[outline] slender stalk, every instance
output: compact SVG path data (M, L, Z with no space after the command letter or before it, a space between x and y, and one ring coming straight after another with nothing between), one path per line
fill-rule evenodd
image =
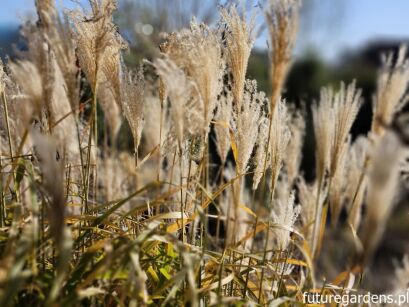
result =
M245 298L247 294L248 284L251 268L251 257L249 257L248 268L246 275L245 284L243 294L243 298ZM250 250L250 254L252 254L254 251L255 240L257 228L258 222L258 216L256 216L254 225L254 229L253 238Z
M179 169L180 175L180 200L181 220L181 224L182 238L182 242L185 243L185 235L184 218L184 214L183 195L183 172L182 153L182 149L180 145L179 148L179 165L180 171Z
M5 122L6 122L7 134L9 150L10 157L12 162L13 162L13 150L11 134L9 121L8 106L6 98L6 95L4 89L2 92L2 99L4 112Z
M265 242L263 254L262 265L262 267L260 279L260 283L259 292L258 301L260 304L261 296L262 298L263 286L263 282L265 270L264 267L267 257L267 249L269 240L270 232L270 221L268 221L268 225L267 230Z
M98 67L96 67L95 80L93 86L93 91L92 108L90 124L88 143L87 152L87 161L85 179L85 187L84 192L85 208L86 214L89 209L89 188L91 168L91 161L92 141L92 137L94 132L94 140L96 151L97 149L97 127L96 129L97 121L97 98L98 84L97 80L98 74Z
M4 112L4 116L6 124L7 131L7 135L9 150L9 154L12 166L12 173L14 181L14 185L16 194L16 198L18 193L16 187L15 174L14 170L16 166L13 162L14 162L13 153L13 148L10 128L9 119L8 106L6 98L5 90L3 90L2 93L2 100ZM7 215L5 204L5 200L3 191L2 174L2 168L1 161L0 164L1 180L0 184L2 185L1 190L0 199L1 205L0 209L1 211L0 215L1 215L0 221L1 219L1 226L3 226L4 222L3 217L3 215L5 219ZM6 186L6 187L9 186L9 180ZM0 161L2 159L0 155Z
M134 153L135 165L135 169L138 168L138 162L139 158L138 153L138 147L135 143L134 149Z
M158 153L157 172L157 181L161 180L160 179L161 162L162 146L161 147L162 141L163 127L163 123L164 117L163 119L164 100L161 99L160 114L160 119L159 126L160 124L159 131L159 144Z
M312 245L313 251L312 249L313 258L315 255L317 242L317 238L320 225L320 215L319 211L320 203L320 194L323 182L323 176L320 176L317 190L317 194L315 210L315 220L313 230L313 240Z
M348 213L348 218L349 218L354 208L357 204L356 203L356 199L359 193L363 183L365 176L365 171L369 163L369 156L367 156L365 160L363 169L360 175L357 187L354 193L354 195L352 201L350 205L350 209Z
M205 164L203 169L204 171L204 176L203 181L204 179L203 185L207 191L209 180L209 143L207 137L208 136L204 136L204 143L205 141L204 150L204 160ZM204 254L208 246L207 247L208 237L208 225L206 220L201 223L203 226L202 250ZM205 216L209 215L208 214L208 207L206 207L205 212ZM202 191L202 196L203 198L204 194ZM202 202L203 204L203 199Z

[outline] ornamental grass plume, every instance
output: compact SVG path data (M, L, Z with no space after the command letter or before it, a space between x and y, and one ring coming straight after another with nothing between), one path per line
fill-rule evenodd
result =
M251 202L250 193L243 184L234 186L235 189L230 189L221 199L219 205L226 220L225 246L230 246L233 244L237 244L245 235L249 229L248 224L251 216L242 208L246 208ZM234 169L229 165L225 172L227 179L230 180L236 176ZM244 246L248 247L252 244L250 240L245 242ZM239 198L242 205L236 208L236 202ZM234 194L240 194L237 196Z
M43 123L42 129L47 130L51 134L53 126L57 119L54 115L52 109L52 95L54 82L53 59L52 51L51 53L41 33L41 31L33 24L28 21L22 29L22 35L25 39L27 44L27 50L18 53L20 59L16 61L30 61L31 65L36 67L38 80L34 81L35 85L26 84L30 81L26 80L25 92L29 88L38 92L35 95L33 91L31 91L31 99L40 99L34 104L33 108L36 116L41 117L42 125ZM26 78L26 77L23 72L21 78ZM34 86L38 87L34 90ZM34 70L34 67L30 69Z
M12 63L4 64L0 61L1 70L0 85L0 124L1 134L7 145L7 151L2 153L11 157L22 140L26 131L33 119L33 114L38 115L39 113L39 105L36 105L30 101L30 96L23 93L21 87L16 84L16 79L13 75L11 68ZM22 145L24 150L29 149L32 144L28 145L29 141ZM40 118L36 116L35 119Z
M123 170L124 163L120 159L108 157L98 162L99 168L99 177L98 175L99 184L102 188L104 200L106 201L114 199L121 199L126 197L129 192L127 191L126 186L126 181L130 178L127 178L126 174ZM112 176L113 173L116 173L116 175ZM118 173L117 170L121 170Z
M344 175L346 159L345 155L347 154L349 143L348 139L351 127L359 111L361 105L361 101L360 97L361 91L356 89L356 82L354 81L346 87L342 82L339 91L335 94L331 91L327 92L329 93L328 99L332 100L332 104L333 114L335 122L332 128L333 142L330 149L330 163L329 167L330 183L329 189L331 217L333 226L336 225L343 205Z
M257 85L255 81L247 80L245 86L245 92L243 98L242 104L240 109L236 109L233 113L233 117L231 123L233 134L235 148L233 148L233 151L236 164L236 175L243 176L247 170L249 162L256 142L259 131L259 126L263 117L261 109L265 94L257 91ZM234 220L233 229L228 231L232 233L238 232L241 200L242 190L243 189L242 184L244 177L241 177L233 183L233 191L234 205L229 209L233 211ZM227 241L227 247L236 242L235 241L231 242Z
M233 132L234 132L235 143L237 147L236 159L237 167L237 173L240 175L246 172L248 163L251 157L255 143L256 143L260 121L262 115L261 111L262 103L264 100L264 93L257 91L257 85L255 81L247 80L245 87L246 90L243 99L241 109L234 113L232 123Z
M42 29L28 22L22 29L22 33L27 43L28 49L19 53L19 60L9 65L14 77L22 92L30 102L28 109L32 110L31 116L37 117L42 125L41 129L53 135L54 128L65 116L69 116L71 109L70 101L67 105L66 85L63 79L62 74L57 62L56 57L52 50L48 47L48 43L40 29ZM31 81L27 80L27 75L28 71L36 75L36 80ZM30 114L28 120L31 121Z
M289 184L292 185L295 181L299 174L300 167L302 158L302 149L304 141L306 124L304 118L305 114L302 112L291 107L289 114L288 127L290 134L290 139L286 147L284 163L286 172L288 177Z
M65 162L74 165L80 165L80 157L79 157L81 149L80 145L80 141L76 132L77 129L76 122L71 106L69 98L67 94L65 80L58 64L56 60L52 59L50 64L53 83L50 100L51 100L49 112L53 119L52 134L59 144L59 147L63 149Z
M198 98L198 89L196 84L188 78L184 71L177 66L169 57L163 57L165 58L155 60L154 64L153 64L157 72L166 88L166 91L171 103L169 112L174 132L177 138L180 149L189 136L200 134L203 130L204 124L203 111L204 107L202 100Z
M58 59L61 54L53 52L59 48L48 48L51 43L46 34L40 31L42 28L27 23L23 31L29 47L24 53L20 54L21 60L15 63L10 63L10 68L14 77L16 82L20 85L22 91L26 98L27 109L32 108L32 114L26 114L26 118L24 122L26 128L31 124L34 118L38 119L41 125L40 128L43 132L47 132L52 135L58 144L58 149L60 154L67 163L73 165L79 165L81 160L79 156L81 151L80 145L80 141L76 133L77 129L77 122L72 107L72 102L69 97L69 87L63 71L61 67L65 67ZM36 76L35 80L27 81L27 68ZM72 176L79 179L80 173L77 167ZM53 14L52 10L49 14ZM78 94L80 90L76 90Z
M42 181L41 183L45 190L49 198L47 210L50 224L54 238L57 243L61 242L63 234L64 222L64 218L66 210L65 205L64 181L63 173L64 167L63 160L58 160L56 144L50 139L43 135L34 131L31 135L33 139L35 153L42 177Z
M66 16L63 18L58 14L55 6L54 1L46 0L37 0L36 2L38 15L40 20L41 33L47 45L54 54L59 67L64 77L67 94L72 109L75 112L79 102L79 79L78 68L76 64L77 60L76 54L75 43L72 37L70 24Z
M124 115L127 120L131 130L133 138L134 144L135 164L138 165L138 150L142 134L142 130L144 125L144 78L142 69L137 70L139 71L134 72L125 70L123 77L121 88L122 108Z
M143 127L144 147L145 151L149 152L159 145L162 146L166 139L168 132L170 129L170 124L169 120L162 120L161 115L161 105L160 98L155 95L151 95L145 90L144 116L145 120L144 129ZM157 124L162 122L162 126Z
M343 154L347 143L347 139L351 128L361 106L361 98L360 100L361 91L356 89L356 83L355 81L346 87L344 83L341 83L341 86L338 92L332 97L327 99L333 99L332 103L334 111L334 116L335 124L333 130L333 145L331 149L330 157L331 161L330 170L331 177L335 174L340 159Z
M333 227L336 227L342 209L345 204L346 198L346 189L350 182L348 182L347 171L348 164L351 163L349 155L350 151L350 140L348 140L344 146L345 146L342 154L339 158L337 166L335 172L332 176L331 185L328 192L329 194L329 199L331 218L331 223Z
M100 81L102 86L98 87L98 96L100 104L107 122L112 142L115 142L117 134L122 123L121 112L121 107L129 102L123 101L130 98L124 91L129 91L129 78L129 71L123 66L121 52L128 47L127 46L121 37L116 33L110 35L114 38L114 42L105 47L104 58L101 66Z
M55 9L55 2L52 0L36 0L35 2L36 10L39 16L39 22L40 22L42 26L49 27L53 24L52 23L51 19L55 17L56 10Z
M393 61L393 53L390 53L382 58L383 62L383 66L378 75L377 86L377 91L373 100L373 108L372 131L378 135L383 134L386 127L390 125L396 113L408 102L409 98L407 94L409 79L409 60L406 56L407 50L407 46L404 45L400 47L395 63Z
M181 213L181 203L183 207L183 215L191 215L194 210L194 203L196 200L194 193L196 186L199 173L197 163L192 160L189 154L189 143L186 141L182 146L182 148L176 148L179 154L175 150L164 153L166 160L168 161L167 166L162 174L161 180L168 182L172 185L180 186L180 190L178 193L174 193L171 198L173 201L172 205L167 208L170 212L179 211L179 216Z
M372 257L374 252L377 247L385 229L386 223L396 202L400 175L399 168L402 158L402 146L397 136L391 132L384 134L374 149L373 155L373 159L369 174L368 189L366 196L366 213L362 231L361 239L364 253L362 257L363 264L368 264Z
M236 174L239 176L243 176L234 182L232 187L233 191L234 206L229 209L233 211L234 220L232 233L236 233L240 227L239 222L241 199L245 172L247 171L249 162L258 138L260 125L263 121L264 116L262 111L265 101L265 93L257 91L257 83L253 80L246 80L245 89L242 104L240 109L234 109L233 116L231 123L234 140L233 152L236 164ZM227 242L229 245L237 242Z
M3 93L5 90L6 86L5 81L6 83L6 74L5 74L3 61L0 58L0 94L4 94Z
M302 227L302 232L310 248L311 249L316 238L314 238L314 224L316 212L316 205L317 199L316 195L317 187L316 188L317 183L316 180L313 184L307 183L303 177L299 177L296 183L296 186L298 191L299 201L301 208L302 214L300 214L300 218ZM321 197L318 208L322 210L322 205L324 201ZM318 214L321 215L321 212Z
M291 54L295 40L298 26L298 19L300 0L268 0L265 12L265 18L268 26L270 47L271 64L270 73L272 93L271 96L271 110L275 111L275 104L277 103L282 91L284 82L290 66Z
M96 97L98 97L102 109L109 126L110 135L113 142L115 141L116 135L121 125L120 110L122 102L122 82L126 83L126 72L122 72L122 68L121 51L127 48L127 45L119 34L113 20L113 14L116 7L116 0L91 0L90 3L92 12L91 16L86 16L82 13L77 11L71 12L71 19L73 26L72 36L73 36L77 50L76 54L81 68L84 72L94 94L93 109L94 116L96 119ZM95 128L95 137L97 137L97 129Z
M274 224L273 227L273 231L274 235L272 237L274 242L273 246L273 250L286 251L290 243L291 239L291 234L294 230L294 226L300 214L301 210L301 206L295 204L295 197L293 193L291 193L287 202L278 202L272 210L271 213L271 219Z
M347 88L342 82L339 91L335 93L331 88L324 88L321 90L319 106L315 103L312 107L313 120L316 148L316 179L318 183L317 194L317 203L315 225L315 238L319 229L319 225L321 225L321 217L318 213L322 211L318 206L320 202L321 190L328 173L329 176L329 194L334 188L332 182L345 150L349 133L361 105L360 98L360 91L356 90L355 82L352 82ZM341 206L341 200L337 199L336 203L330 205L334 220L334 224L336 223ZM339 194L340 187L338 185L332 193ZM314 251L317 246L314 243Z
M227 91L221 94L215 113L215 117L214 118L215 122L214 129L216 137L216 149L219 156L221 160L221 165L224 166L229 152L231 147L230 127L230 123L232 119L233 113L233 97L231 91Z
M271 197L274 197L275 188L283 163L284 157L291 135L288 125L288 112L285 101L281 100L275 104L276 110L269 110L273 114L272 121L271 134L270 141L270 145L271 173L271 180L270 189Z
M267 165L270 163L270 158L269 151L267 147L268 134L269 128L269 122L268 118L263 116L260 121L259 129L257 137L255 155L253 160L257 162L254 170L252 190L256 190L257 189L265 171L264 160Z
M360 95L360 91L356 90L355 81L347 87L342 82L339 91L335 93L331 88L323 88L321 91L319 106L313 105L312 110L315 136L316 140L317 178L320 181L324 180L325 172L329 172L330 177L334 176L339 161L344 153L346 142L351 128L361 106Z
M226 46L227 56L226 54L228 66L232 74L232 92L234 99L234 103L240 108L242 100L248 63L252 47L254 43L254 18L247 24L245 15L240 16L236 8L233 5L229 10L222 8L220 12L222 19L226 26L224 33L224 41Z
M39 114L43 105L43 86L42 79L40 73L41 73L34 63L27 60L22 60L8 64L10 69L12 78L18 83L21 94L18 98L29 102L26 103L28 109L31 109L33 113L37 115ZM27 75L33 76L33 79L26 79ZM28 121L31 115L26 117Z
M320 95L319 105L316 101L312 106L312 112L313 124L315 139L316 178L319 183L323 181L326 173L329 171L330 164L330 155L333 141L335 114L332 104L333 93L331 89L322 88ZM320 190L323 187L319 187Z
M196 84L199 96L202 101L203 107L203 114L202 112L203 121L202 134L207 135L209 129L210 121L212 120L217 103L217 99L222 87L222 80L224 68L224 63L221 56L221 48L219 39L216 33L207 26L203 24L198 24L193 21L188 29L181 30L180 32L171 34L167 37L166 41L161 47L162 51L181 69L186 73L190 80Z
M106 83L105 77L101 77L101 84L104 84L104 86L100 86L98 90L98 101L100 106L103 111L106 125L106 129L108 132L111 141L114 142L118 133L122 123L121 108L120 109L121 104L113 103L115 100L113 93L109 87Z
M92 16L85 16L81 13L77 11L71 12L70 16L73 26L72 34L76 43L77 55L81 69L84 71L95 95L98 93L97 87L101 80L100 72L104 72L106 79L110 80L115 90L118 90L119 76L119 62L111 66L112 56L115 62L124 46L122 39L119 35L112 20L113 13L116 8L116 4L115 0L91 0L90 3L92 11Z

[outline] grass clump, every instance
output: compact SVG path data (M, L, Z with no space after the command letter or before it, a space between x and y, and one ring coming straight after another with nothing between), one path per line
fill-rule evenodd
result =
M270 36L272 93L270 97L258 90L256 81L245 79L248 61L254 39L255 18L248 22L245 14L233 6L221 9L221 18L214 27L192 21L190 28L166 35L158 56L136 71L129 70L123 63L122 55L127 46L113 22L115 0L90 0L90 10L71 11L60 17L52 1L37 0L38 22L24 25L23 32L28 47L16 60L0 65L1 120L0 125L1 172L0 209L0 306L28 304L42 306L165 305L278 304L291 305L302 302L304 292L341 293L347 288L358 289L381 238L403 181L402 171L407 168L405 139L400 128L406 117L401 111L408 99L409 66L404 46L395 61L392 55L385 58L374 100L373 126L369 134L352 141L349 133L362 102L356 84L340 85L339 89L324 88L318 102L312 106L313 124L316 141L316 179L307 183L300 169L307 118L304 111L296 109L283 95L283 87L290 64L297 26L299 2L291 0L269 0L263 8ZM317 279L321 250L326 245L327 219L335 231L347 228L354 244L347 264L335 280L323 283ZM127 125L133 137L133 152L124 151L117 143ZM399 280L394 284L401 285L407 258L398 270ZM347 219L339 219L341 211L347 211Z

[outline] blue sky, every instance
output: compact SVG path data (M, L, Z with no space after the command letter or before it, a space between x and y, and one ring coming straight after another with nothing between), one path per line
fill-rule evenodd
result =
M313 30L309 39L314 44L320 46L326 46L324 52L327 57L332 57L336 54L335 50L340 50L348 48L355 48L363 45L369 42L380 38L385 39L409 39L409 0L339 0L344 1L343 16L339 22L339 28L335 27L330 30L324 37L318 35L317 30ZM317 0L315 1L330 2L333 0Z
M303 37L297 51L301 53L304 48L312 46L319 50L323 56L329 59L336 59L337 52L342 50L355 48L361 46L370 41L378 38L397 39L409 38L409 0L303 0L306 1L312 1L318 4L311 16L312 21L312 25L310 30L302 32ZM34 9L34 0L1 0L0 21L0 25L7 25L16 24ZM57 0L57 2L66 6L74 7L71 0ZM265 46L266 37L262 35L257 42L257 46L261 47ZM331 26L331 19L337 20Z

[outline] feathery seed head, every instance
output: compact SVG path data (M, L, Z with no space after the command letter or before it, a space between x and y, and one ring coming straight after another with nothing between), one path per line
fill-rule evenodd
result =
M30 105L35 108L35 112L39 112L43 104L43 87L41 74L36 65L30 61L25 60L21 60L16 62L9 65L12 77L19 86L23 95L31 102ZM26 78L31 75L30 79Z
M271 212L271 218L273 222L277 224L273 231L275 235L274 237L275 245L275 249L282 251L285 251L288 247L291 240L290 235L294 228L294 226L301 211L301 206L294 204L295 200L294 194L292 193L286 203L278 202Z
M316 145L316 158L317 176L318 180L324 180L325 172L329 171L331 177L335 174L338 163L345 149L345 145L349 132L361 106L360 95L360 91L356 90L355 81L347 87L342 83L339 91L335 93L331 88L323 88L321 91L319 106L315 103L312 107L313 120Z
M362 241L364 246L365 256L364 261L368 262L372 256L382 236L387 221L392 211L394 205L399 183L399 167L402 157L402 147L397 136L391 132L384 134L374 149L373 156L373 162L370 169L368 187L368 192L366 196L367 212L365 218L362 236Z
M346 179L347 164L347 160L349 160L350 142L350 137L345 145L345 149L342 154L339 158L336 170L332 177L331 185L329 187L329 202L331 213L331 221L333 226L336 226L345 200L345 190L350 183Z
M235 103L240 106L242 100L244 88L246 72L251 51L254 41L253 33L254 27L254 19L248 24L246 23L245 16L241 17L236 8L233 6L228 10L224 8L220 11L223 21L226 25L225 36L225 41L227 52L227 61L233 76L232 85L233 89L232 91Z
M247 165L253 151L254 146L257 140L258 130L261 117L262 119L261 107L264 100L265 94L261 92L257 92L257 86L255 81L247 80L245 86L245 92L241 109L235 112L232 121L232 125L237 147L237 173L242 174L247 170Z
M50 199L50 205L48 209L49 218L54 237L58 243L62 236L62 228L64 224L65 206L65 197L63 181L63 164L56 159L57 148L55 142L51 139L37 132L33 132L31 135L35 148L37 160L42 174L42 184Z
M144 113L145 123L143 131L145 142L144 146L149 151L159 144L162 146L164 143L168 134L170 127L170 122L165 118L161 118L161 102L159 97L154 95L147 94L146 96L145 94ZM162 127L160 124L162 121Z
M338 163L344 153L346 141L353 123L357 115L361 105L361 101L360 97L361 91L356 89L356 84L354 80L347 88L344 83L341 83L341 89L332 97L327 97L333 100L332 105L333 103L335 125L333 129L333 145L331 148L331 167L330 165L331 177L335 174Z
M288 124L289 119L286 104L284 100L280 100L279 102L275 104L275 108L276 108L273 112L270 141L271 171L272 169L271 181L271 191L273 197L276 183L283 164L283 160L291 135Z
M42 27L48 28L53 25L52 24L52 19L56 17L55 1L53 0L36 0L35 3L36 7L36 11L38 12L40 22Z
M269 0L265 12L265 16L269 31L271 59L271 72L272 91L271 100L272 110L274 110L274 106L281 94L282 89L289 67L291 58L291 54L295 39L298 26L299 2L298 0Z
M182 69L191 80L196 84L203 106L203 128L206 135L217 103L217 95L220 93L222 85L222 75L224 68L224 64L221 57L221 49L218 37L213 31L203 24L198 24L193 21L189 30L185 29L177 33L170 34L167 39L166 43L162 45L162 50L178 67Z
M216 136L216 149L221 159L223 165L225 164L227 157L229 151L231 147L230 131L230 123L232 118L233 112L232 105L233 101L233 97L230 91L227 91L225 95L221 94L215 114L215 122L216 122L214 127Z
M260 119L259 129L257 137L256 146L256 150L254 160L256 164L255 166L253 178L253 187L252 185L253 190L256 190L259 184L264 173L264 165L266 162L266 167L267 169L270 162L269 159L270 159L269 150L267 147L268 134L269 128L269 122L268 118L263 116Z
M298 176L302 157L302 152L303 142L305 134L305 120L301 111L292 110L290 115L288 124L290 133L291 136L287 146L285 155L286 157L285 162L285 166L290 186Z
M305 237L311 248L313 247L314 235L314 223L316 212L316 206L317 196L316 192L317 190L316 183L311 185L307 183L303 177L299 177L297 181L297 187L299 194L299 201L302 209L302 213L300 216L303 227L303 232ZM320 198L320 202L318 207L320 211L321 207L322 209L323 198Z
M395 114L408 102L409 98L407 94L409 79L409 60L406 56L407 46L403 45L400 49L395 64L393 62L393 54L391 53L383 57L383 66L378 75L377 86L377 91L374 98L373 105L373 110L372 131L376 134L383 134L385 126L389 126L391 123Z
M200 134L204 126L203 109L204 109L203 100L197 98L198 89L195 83L189 79L185 72L177 66L175 62L168 57L163 57L165 58L155 60L154 63L157 73L160 77L165 87L171 102L170 109L170 113L174 130L180 146L189 136L193 135Z
M73 24L73 37L76 42L77 54L80 64L94 90L96 85L101 81L99 74L101 69L112 84L114 90L119 90L119 69L120 65L119 60L120 51L125 48L125 43L118 33L115 26L112 21L112 17L113 13L116 8L116 2L113 0L103 0L102 2L95 0L91 0L92 15L88 17L79 12L71 12L70 16Z
M1 95L4 91L6 86L5 83L6 76L4 70L4 66L2 61L0 58L0 93Z
M135 152L137 152L139 145L142 133L144 122L143 114L144 104L144 81L143 70L141 69L136 72L126 71L124 75L122 86L121 94L122 98L122 106L123 112L130 126L134 140Z

